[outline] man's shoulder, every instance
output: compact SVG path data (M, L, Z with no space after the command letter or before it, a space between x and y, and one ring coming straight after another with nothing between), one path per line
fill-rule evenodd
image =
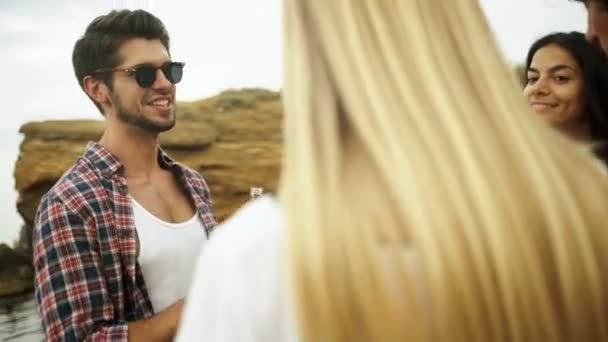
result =
M36 214L34 228L34 240L39 240L54 233L50 226L59 227L71 230L81 226L82 223L102 212L103 205L102 204L106 192L101 184L99 175L83 158L79 158L64 174L41 199Z
M184 174L184 175L187 179L202 182L206 184L205 180L200 172L181 163L177 162L176 161L176 165L178 165Z
M219 256L238 259L244 257L254 257L262 249L267 248L273 248L280 239L285 224L282 210L278 201L271 197L265 195L255 200L248 202L223 223L216 228L211 238L212 243L207 248L210 250L208 254Z
M78 199L91 198L91 193L95 198L101 193L98 191L102 186L100 180L101 176L91 165L86 159L81 157L72 165L50 189L43 197L41 203L45 201L55 201L62 202L67 205L68 204L73 205L79 203Z
M209 197L209 187L206 181L203 177L201 173L181 163L175 162L181 170L187 183L194 188L196 192L197 192L205 198Z
M189 187L193 187L196 192L200 194L204 197L208 197L208 186L201 173L187 166L182 163L177 161L170 156L163 150L159 148L159 157L158 159L162 167L171 171L175 176L179 178L183 178Z

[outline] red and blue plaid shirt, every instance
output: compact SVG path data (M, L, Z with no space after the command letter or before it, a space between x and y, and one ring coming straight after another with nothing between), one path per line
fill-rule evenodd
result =
M100 144L90 142L84 154L51 190L42 199L36 216L33 238L35 277L35 293L47 340L57 341L106 340L127 340L127 322L149 318L154 314L137 258L138 239L123 166L118 159ZM158 159L162 167L171 170L196 207L208 237L217 222L212 210L208 186L200 174L171 160L160 148Z

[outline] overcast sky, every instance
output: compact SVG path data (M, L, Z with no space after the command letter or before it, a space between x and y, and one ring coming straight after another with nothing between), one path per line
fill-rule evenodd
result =
M18 222L15 206L13 167L21 137L17 132L20 125L28 121L65 118L101 118L94 107L80 90L73 75L70 58L73 45L93 18L114 8L146 8L158 16L168 28L172 41L172 55L174 59L186 62L184 78L178 87L177 96L179 100L193 100L212 95L227 88L262 87L278 90L281 86L281 0L14 0L0 0L0 42L3 51L0 55L0 91L2 103L0 134L0 155L3 159L0 175L0 222ZM508 60L513 63L521 63L530 44L541 35L555 31L585 30L586 25L584 8L580 4L562 0L480 0ZM5 223L0 230L0 242L15 239L18 231Z

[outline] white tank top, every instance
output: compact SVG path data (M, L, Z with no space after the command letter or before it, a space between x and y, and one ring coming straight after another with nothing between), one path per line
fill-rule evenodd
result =
M206 240L206 234L197 212L191 219L181 223L172 223L163 221L152 214L131 196L134 220L139 240L139 253L138 260L140 264L146 286L154 311L158 313L187 295L192 278L192 272L195 266L197 258Z

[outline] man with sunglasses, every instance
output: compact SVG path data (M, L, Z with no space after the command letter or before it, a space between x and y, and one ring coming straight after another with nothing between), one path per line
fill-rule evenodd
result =
M588 20L587 37L589 41L598 45L608 54L608 0L573 0L584 3L588 13Z
M181 80L184 64L170 60L168 33L160 20L148 12L121 10L99 17L89 24L83 37L76 42L73 52L73 65L79 84L106 119L106 128L100 141L89 143L84 153L53 188L42 198L36 217L34 236L35 293L47 340L77 341L82 340L169 340L174 336L196 257L216 222L211 207L209 189L200 174L174 161L161 150L158 144L158 133L171 129L175 123L175 84Z

